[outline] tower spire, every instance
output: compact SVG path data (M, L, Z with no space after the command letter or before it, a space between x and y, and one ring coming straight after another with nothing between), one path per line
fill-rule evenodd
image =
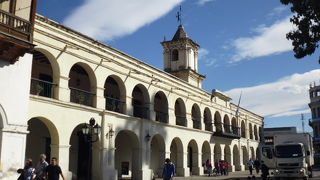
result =
M182 11L181 4L179 10L176 15L177 20L180 24L181 26L182 24Z

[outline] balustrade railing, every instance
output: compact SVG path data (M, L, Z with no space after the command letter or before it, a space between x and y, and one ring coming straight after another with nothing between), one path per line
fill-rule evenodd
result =
M145 119L149 119L149 117L150 111L148 107L143 107L145 106L133 104L133 116L136 117L142 118Z
M117 112L120 113L124 113L124 110L126 103L118 99L114 98L112 98L107 96L105 97L106 101L106 103L105 107L106 105L105 109L111 111Z
M168 113L163 112L159 111L155 111L156 117L156 121L164 123L168 123Z
M0 24L1 24L10 29L12 29L28 35L32 34L31 33L31 24L30 22L15 15L7 12L3 10L0 9Z
M221 136L231 138L240 138L240 128L238 127L233 126L228 124L220 123L215 123L216 129L215 133L213 134L217 136ZM222 128L223 126L224 130L222 130Z
M222 131L222 123L215 123L217 122L214 123L216 130L216 132L222 133L223 129Z
M55 83L50 82L34 78L31 78L30 93L31 94L45 97L52 98L53 98L53 90L56 85Z
M70 101L76 103L85 105L89 106L93 106L93 100L95 95L94 93L79 89L71 87L69 87L71 93L70 94Z
M205 122L205 130L208 131L213 131L212 123L208 122Z
M198 119L194 117L192 117L193 124L193 128L196 129L201 129L201 121Z
M186 126L186 124L187 120L185 116L182 116L176 115L176 125L182 126Z

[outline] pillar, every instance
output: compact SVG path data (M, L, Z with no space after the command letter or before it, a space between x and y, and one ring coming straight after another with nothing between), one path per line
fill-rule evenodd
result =
M187 149L184 153L183 151L183 169L181 170L185 171L183 173L185 178L186 177L190 176L190 168L188 166L188 154Z
M172 125L176 125L176 121L175 112L174 108L169 107L168 112L168 116L169 120L168 118L168 124Z
M66 180L71 180L72 178L72 172L69 171L69 151L70 145L56 145L52 144L51 147L51 151L52 157L57 157L59 166L60 166L62 171L64 175Z
M96 87L96 91L95 102L94 100L95 104L93 105L99 109L105 109L106 101L104 96L104 92L105 88L100 87Z
M68 85L70 77L69 79L69 77L61 76L59 78L59 82L58 86L56 86L54 91L57 95L57 99L61 101L68 102L70 102L70 90Z

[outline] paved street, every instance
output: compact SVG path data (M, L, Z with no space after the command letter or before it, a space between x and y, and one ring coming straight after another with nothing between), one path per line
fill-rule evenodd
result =
M178 180L237 180L235 179L239 178L239 180L245 180L247 179L249 175L249 171L242 171L244 172L239 172L229 173L229 175L227 176L215 176L211 177L205 176L200 176L182 177L176 177L173 179ZM314 177L310 179L315 180L320 180L320 170L316 170L318 171L314 171ZM257 177L254 179L259 180L261 180L260 175L253 174ZM162 180L161 178L157 178L156 180ZM290 180L292 179L287 179ZM273 179L272 177L271 179Z

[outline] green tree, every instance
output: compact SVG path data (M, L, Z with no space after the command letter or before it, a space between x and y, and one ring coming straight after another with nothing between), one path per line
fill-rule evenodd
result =
M297 27L293 31L289 32L286 36L288 40L292 40L293 50L295 54L294 56L299 59L304 57L307 55L312 55L319 46L320 36L320 0L280 0L282 4L291 5L291 10L294 14L292 18L290 18L290 22L291 22Z

